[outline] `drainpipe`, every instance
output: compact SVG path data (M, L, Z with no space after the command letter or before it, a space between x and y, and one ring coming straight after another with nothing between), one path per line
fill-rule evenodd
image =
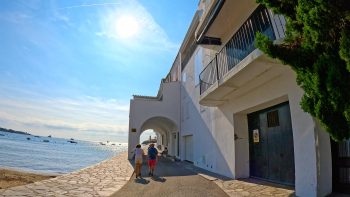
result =
M197 43L202 43L200 42L204 39L205 35L209 29L211 25L214 21L216 17L220 11L222 7L225 2L225 0L218 0L208 19L208 21L205 26L203 30L199 36L196 40Z
M179 65L180 75L179 79L180 77L179 89L180 93L179 94L179 104L180 108L179 113L179 130L178 134L179 132L178 138L179 142L178 149L179 154L179 158L181 161L181 156L180 145L182 144L182 140L181 142L180 139L181 133L180 133L182 129L182 121L181 117L182 113L182 104L181 106L182 102L181 103L182 99L182 54L180 51L179 55L180 63Z

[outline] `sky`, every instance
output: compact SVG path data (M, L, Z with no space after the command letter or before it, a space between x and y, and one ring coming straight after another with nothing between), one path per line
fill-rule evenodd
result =
M127 142L129 110L129 102L133 95L141 95L156 96L159 86L160 80L166 76L169 71L199 3L198 0L178 0L174 1L164 0L0 0L1 4L0 9L0 127L24 131L37 135L51 135L56 137L71 138L92 141L107 141Z

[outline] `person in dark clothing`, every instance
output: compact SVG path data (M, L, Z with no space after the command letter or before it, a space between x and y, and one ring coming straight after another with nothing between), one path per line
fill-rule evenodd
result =
M156 165L158 153L158 150L155 148L153 143L149 145L148 152L148 158L149 172L149 176L153 176L154 170Z
M166 146L162 152L161 151L161 156L167 157L168 154L168 150Z

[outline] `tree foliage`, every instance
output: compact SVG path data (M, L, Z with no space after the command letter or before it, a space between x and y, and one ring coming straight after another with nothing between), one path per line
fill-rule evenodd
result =
M301 101L301 106L303 110L320 120L326 130L334 140L342 140L350 138L350 4L349 0L255 0L259 3L263 4L274 11L275 13L284 15L286 19L286 35L283 44L275 44L265 36L258 32L256 43L257 47L271 57L276 58L288 65L296 72L298 85L305 91Z

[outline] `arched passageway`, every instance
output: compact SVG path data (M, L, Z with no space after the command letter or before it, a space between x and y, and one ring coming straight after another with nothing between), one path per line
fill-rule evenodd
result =
M142 123L140 128L135 131L137 132L131 132L129 135L129 153L130 153L137 144L140 143L140 137L143 132L149 130L153 130L157 135L157 144L159 148L163 149L164 147L168 147L169 155L173 156L177 156L178 154L178 148L179 144L178 140L178 132L179 130L177 125L170 119L166 117L153 117L146 120ZM132 156L132 154L128 154L130 159Z
M146 130L151 129L158 133L160 138L163 139L162 144L168 147L169 155L179 157L179 136L180 114L180 82L170 82L164 83L162 82L156 97L140 96L134 95L130 101L129 124L129 139L128 141L129 159L133 158L131 152L139 142L141 133Z

